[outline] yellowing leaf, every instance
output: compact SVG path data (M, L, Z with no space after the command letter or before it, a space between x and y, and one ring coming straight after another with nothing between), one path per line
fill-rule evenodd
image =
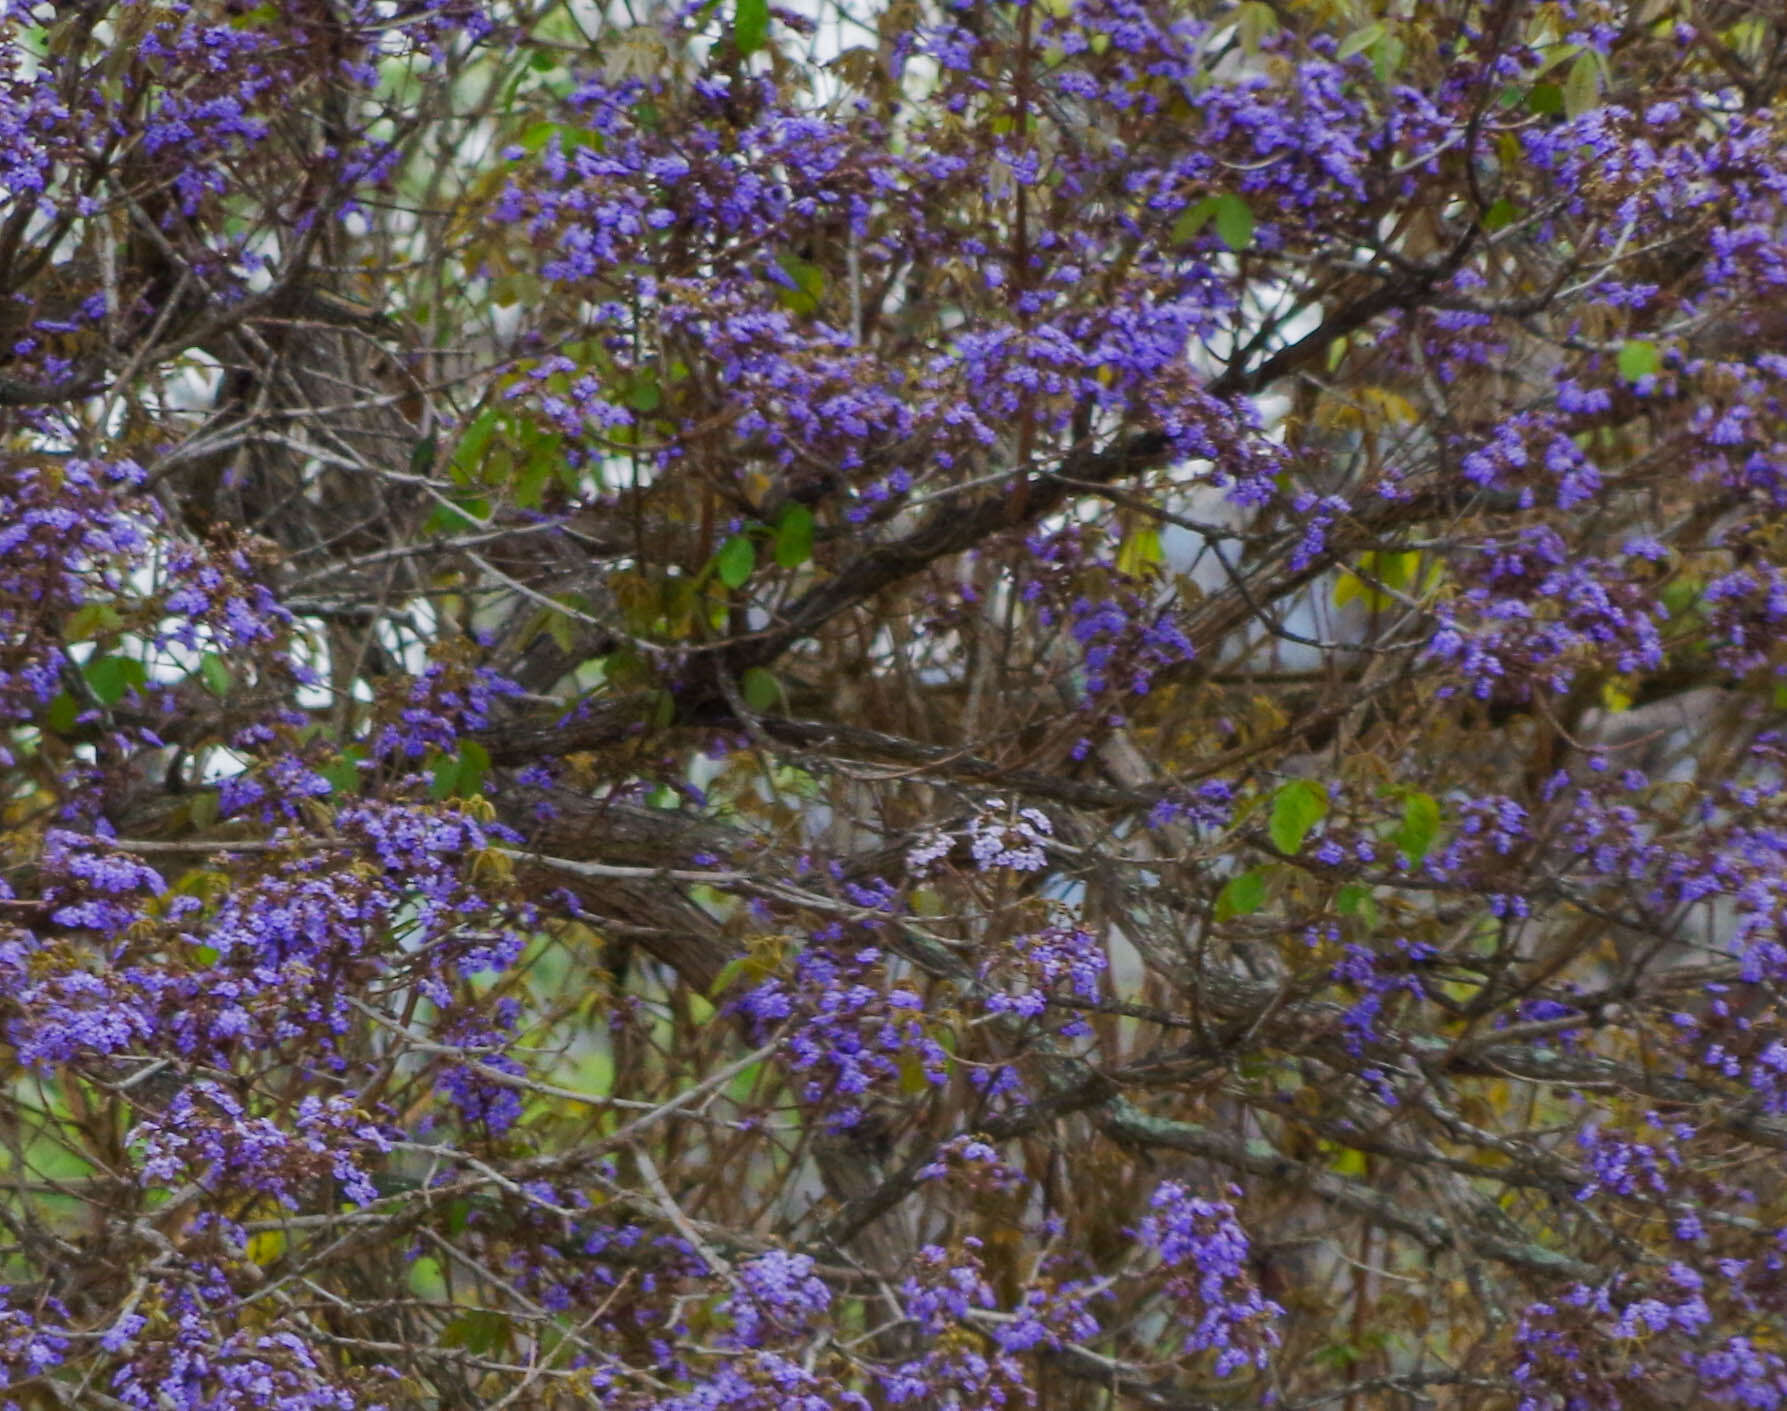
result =
M1410 427L1419 420L1419 414L1411 403L1399 394L1382 387L1369 386L1359 389L1358 398L1364 408L1367 420L1395 427Z
M245 1247L246 1257L253 1263L264 1268L273 1263L283 1255L287 1246L286 1234L280 1230L267 1230L258 1232L248 1238Z
M1164 558L1159 531L1151 526L1132 529L1125 535L1115 561L1116 571L1134 577L1143 576L1150 568L1160 565Z

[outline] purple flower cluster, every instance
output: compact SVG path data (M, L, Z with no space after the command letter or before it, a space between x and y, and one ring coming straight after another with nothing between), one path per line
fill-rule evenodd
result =
M929 1084L942 1083L949 1069L949 1057L928 1027L924 1001L916 991L888 978L881 951L870 947L847 952L815 944L798 953L789 976L770 979L733 1001L733 1007L760 1035L785 1024L791 1029L783 1045L791 1068L804 1077L799 1091L833 1129L853 1127L863 1117L865 1099L874 1092L894 1089L908 1072Z
M1198 1198L1181 1182L1167 1181L1157 1188L1149 1203L1150 1213L1135 1231L1139 1243L1157 1255L1168 1278L1169 1292L1185 1313L1184 1349L1195 1352L1214 1351L1216 1375L1225 1376L1247 1365L1264 1369L1279 1338L1273 1322L1284 1310L1260 1294L1249 1265L1250 1243L1229 1203Z

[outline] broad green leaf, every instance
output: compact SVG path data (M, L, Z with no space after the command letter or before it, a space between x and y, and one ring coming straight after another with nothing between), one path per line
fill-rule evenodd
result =
M1246 201L1234 194L1226 194L1217 198L1214 220L1218 236L1230 250L1239 253L1251 243L1254 230L1254 216Z
M219 697L227 696L233 684L232 674L220 656L214 653L206 653L201 659L199 667L200 676L206 688Z
M722 583L728 588L737 589L749 579L756 566L755 549L749 537L741 534L732 536L722 546L717 556L716 571Z
M741 692L746 704L754 711L761 713L773 707L780 698L781 688L774 675L762 667L752 667L743 672L740 684Z
M447 1289L441 1263L431 1256L422 1256L410 1264L407 1279L409 1290L419 1298L440 1299Z
M357 794L359 786L359 773L356 752L350 750L337 759L318 769L318 773L330 783L333 795L344 798Z
M791 255L784 255L777 262L794 287L785 284L778 287L777 298L781 304L795 314L806 315L816 311L825 292L826 282L824 272L817 266Z
M1274 796L1268 830L1273 846L1282 853L1294 856L1300 852L1310 830L1326 816L1328 804L1325 791L1317 784L1308 780L1294 780L1279 788Z
M1586 51L1579 55L1570 69L1563 86L1563 102L1566 116L1576 118L1596 107L1600 98L1600 73L1598 60L1592 52Z
M98 601L85 604L68 616L62 632L70 642L88 640L118 630L124 625L122 616L111 602Z
M739 53L748 56L764 46L767 41L769 18L768 0L737 0L734 23L734 40Z
M1563 91L1557 84L1545 82L1534 85L1528 97L1528 107L1534 114L1544 116L1555 116L1565 112L1565 100Z
M1378 918L1378 910L1370 887L1360 883L1349 883L1339 889L1335 899L1336 910L1343 916L1355 917L1369 928L1375 928Z
M220 801L217 793L211 789L189 795L187 809L187 817L192 827L200 831L210 828L218 821L220 810Z
M60 693L52 699L46 711L45 720L49 729L59 734L68 734L74 729L79 715L79 705L73 696L66 691Z
M812 558L815 521L812 511L804 505L791 503L782 514L777 529L774 548L775 561L781 568L790 569L799 567Z
M1375 45L1387 33L1382 22L1373 22L1349 35L1337 48L1335 58L1337 62L1343 62Z
M453 455L453 467L474 477L481 467L487 449L501 419L499 412L494 409L486 409L475 418L460 439Z
M1411 864L1425 857L1431 850L1438 836L1440 817L1439 804L1430 794L1417 792L1409 795L1404 800L1401 823L1391 839Z
M447 1348L461 1348L473 1356L483 1356L501 1351L508 1346L512 1326L510 1320L503 1314L484 1309L474 1309L456 1317L446 1324L440 1334L440 1345Z
M1237 34L1244 52L1250 56L1257 53L1263 41L1279 32L1279 23L1272 6L1262 0L1248 0L1236 10Z
M459 770L455 788L458 794L470 797L480 793L483 780L490 764L490 758L486 748L476 741L470 739L461 741L459 751Z
M444 800L453 793L457 785L461 764L458 756L443 754L437 757L432 768L429 790L430 797L437 800Z
M711 999L722 995L738 981L747 978L754 983L761 980L767 972L762 959L756 955L748 953L736 956L724 965L709 986L708 994Z
M478 529L490 514L490 501L481 495L463 498L457 503L439 503L423 526L424 534L459 534Z
M902 1093L911 1097L924 1092L933 1086L930 1082L922 1056L908 1049L903 1052L899 1061L899 1086Z
M1513 202L1504 196L1493 202L1483 216L1482 224L1484 229L1492 233L1510 226L1518 219L1519 211Z
M1219 922L1255 913L1264 903L1266 894L1265 869L1255 868L1231 878L1220 891L1215 902L1214 919Z
M1176 220L1171 232L1173 243L1185 243L1191 241L1215 213L1219 198L1215 196L1208 196L1183 210Z
M1395 34L1386 34L1372 49L1373 70L1380 83L1388 85L1399 71L1406 54L1406 47L1403 40Z
M632 410L643 413L651 413L662 405L662 391L658 380L646 371L634 375L627 397L627 404Z
M98 700L107 707L115 705L131 690L145 685L148 679L147 670L141 662L132 658L105 656L96 659L88 664L83 674Z
M1655 344L1646 340L1629 340L1622 345L1617 356L1617 365L1620 376L1625 380L1634 382L1645 376L1656 375L1662 368L1662 354Z

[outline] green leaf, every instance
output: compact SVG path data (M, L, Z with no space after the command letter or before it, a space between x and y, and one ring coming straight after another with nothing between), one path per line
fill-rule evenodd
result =
M1583 51L1572 65L1564 83L1562 96L1565 114L1573 119L1595 108L1600 101L1600 74L1598 58L1591 52Z
M741 678L741 692L746 704L755 712L762 713L773 707L781 697L781 687L772 672L760 667L746 669Z
M798 568L812 557L815 523L812 511L804 505L791 503L782 514L777 529L774 548L775 561L782 569Z
M1511 225L1518 219L1519 211L1513 202L1504 196L1495 201L1484 214L1482 224L1486 231L1493 233Z
M1547 82L1534 85L1528 98L1529 109L1536 115L1553 116L1562 114L1565 110L1565 101L1563 91L1557 84Z
M500 421L499 413L493 409L487 409L476 417L461 437L455 449L452 464L470 480L475 478L482 465L486 451Z
M1309 780L1293 780L1280 788L1274 796L1268 830L1273 846L1282 853L1293 856L1299 853L1310 830L1325 817L1328 805L1326 793L1320 786Z
M1171 237L1174 243L1186 243L1193 239L1216 212L1219 197L1208 196L1182 211L1171 230Z
M70 641L88 640L120 629L124 625L122 617L112 603L100 601L87 603L70 614L64 625L63 634Z
M88 664L84 672L86 680L101 703L108 707L115 705L132 689L142 687L147 681L147 670L141 662L131 658L105 656L96 659Z
M490 758L484 746L474 740L465 740L460 743L459 754L459 769L455 789L458 794L470 797L480 793L483 780L490 764Z
M1265 868L1256 868L1230 879L1218 894L1214 910L1214 919L1218 922L1255 913L1264 904L1266 893Z
M1248 0L1236 11L1237 33L1244 52L1250 56L1256 54L1264 40L1278 33L1280 23L1271 5L1260 0Z
M1424 793L1412 793L1404 801L1401 824L1391 839L1411 864L1423 858L1431 851L1438 836L1440 820L1440 810L1437 802L1431 795Z
M330 783L333 796L343 798L351 797L357 794L359 786L359 773L356 752L350 751L317 771Z
M1662 366L1661 352L1654 343L1644 340L1629 340L1622 345L1617 356L1617 365L1620 376L1625 380L1635 382L1641 378L1659 373Z
M1406 46L1401 38L1393 34L1386 34L1374 48L1372 52L1373 70L1380 83L1387 85L1399 70L1406 54Z
M411 1263L406 1280L410 1291L419 1297L434 1299L443 1296L446 1287L443 1269L439 1261L430 1256L424 1256Z
M1375 45L1386 33L1384 25L1380 22L1373 22L1349 35L1336 50L1335 62L1343 62Z
M79 711L78 703L72 695L64 691L51 700L46 711L45 720L49 729L58 734L68 734L72 732L77 722Z
M734 41L740 54L748 56L764 46L767 41L769 18L768 0L737 0L734 23Z
M780 285L777 290L778 301L792 312L801 315L811 314L818 309L826 287L825 273L818 266L791 255L783 255L777 263L794 287Z
M508 1345L511 1328L510 1320L503 1314L483 1309L475 1309L459 1315L446 1324L440 1334L440 1345L449 1348L462 1348L472 1356L483 1356L501 1351Z
M632 410L643 413L649 413L658 409L662 403L662 392L659 382L648 373L642 372L634 376L627 398L627 404Z
M1370 887L1364 884L1352 883L1340 888L1335 899L1336 910L1343 916L1356 917L1369 928L1375 928L1378 918L1378 910Z
M233 684L232 675L222 658L214 653L206 653L200 660L199 673L206 688L219 697L227 696Z
M423 527L424 534L459 534L477 529L481 521L487 520L490 513L490 500L480 496L462 498L463 511L454 503L438 503Z
M460 761L458 755L439 755L433 765L429 790L430 797L437 800L443 800L452 794L457 784L460 770Z
M1253 213L1247 203L1238 195L1226 194L1217 198L1214 219L1218 236L1230 250L1239 253L1251 243L1255 225Z
M718 998L742 978L748 978L754 982L761 980L766 972L761 958L749 953L736 956L724 965L709 986L707 993L710 998Z
M721 582L730 589L738 589L749 579L756 566L755 549L750 539L743 534L731 536L722 546L717 555L716 570Z

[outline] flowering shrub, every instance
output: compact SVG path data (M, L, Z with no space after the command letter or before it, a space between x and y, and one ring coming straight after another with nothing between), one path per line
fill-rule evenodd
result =
M1787 33L1773 7L1698 0L1016 0L625 5L7 1L0 25L0 1411L613 1406L621 1411L1380 1404L1580 1411L1671 1405L1787 1407L1787 1032L1787 521Z

